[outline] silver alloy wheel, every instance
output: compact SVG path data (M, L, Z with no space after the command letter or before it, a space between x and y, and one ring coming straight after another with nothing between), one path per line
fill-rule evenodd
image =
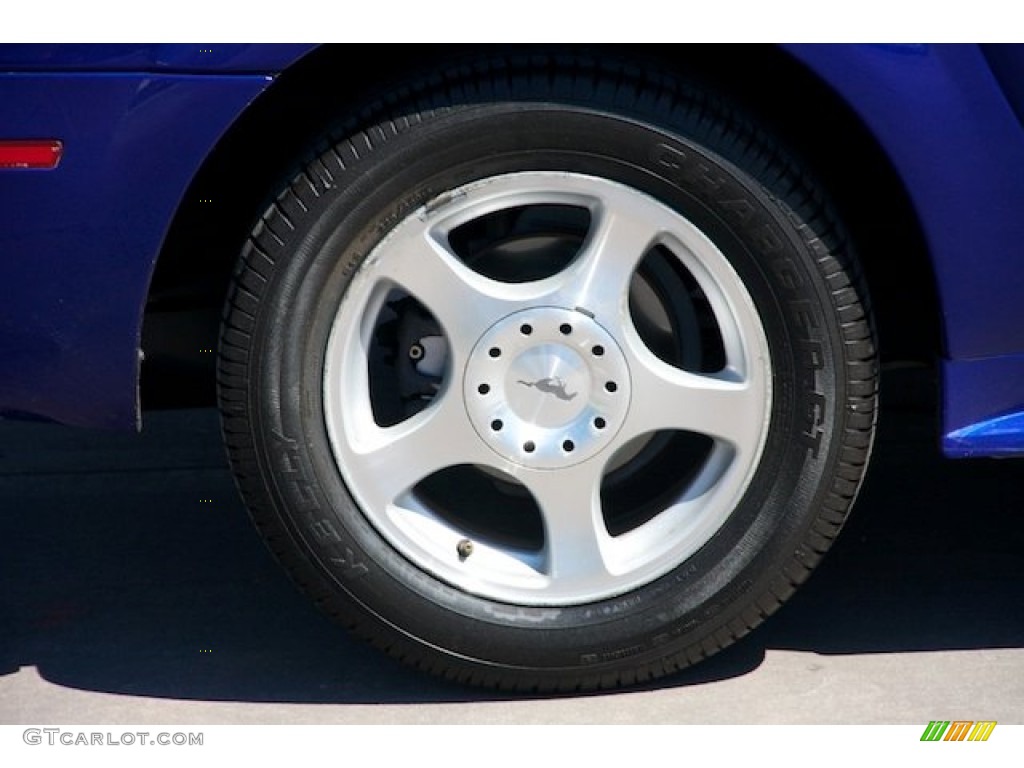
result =
M326 352L323 387L326 425L334 457L347 486L368 520L390 544L418 567L453 586L482 597L515 604L560 606L586 603L625 593L664 575L702 547L725 522L742 497L760 461L771 416L771 362L764 327L740 277L714 243L684 217L642 192L606 179L572 173L526 172L491 177L446 193L398 222L364 261L337 309ZM451 247L449 235L459 227L503 210L533 206L571 206L589 211L590 226L577 255L558 272L524 282L505 282L472 269ZM642 257L658 245L672 254L699 285L716 322L725 364L715 372L692 372L663 361L643 340L630 313L630 286ZM414 298L433 315L443 338L438 391L422 410L389 425L376 420L368 364L377 321L396 290ZM610 534L602 514L602 483L645 439L665 429L707 435L713 445L692 479L660 504L659 511L623 533ZM536 504L543 527L543 545L535 548L470 534L416 491L418 484L445 469L470 465L525 490Z

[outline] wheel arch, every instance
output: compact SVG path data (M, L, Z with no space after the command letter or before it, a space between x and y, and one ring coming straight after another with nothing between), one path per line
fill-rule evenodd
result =
M454 58L484 55L557 56L572 52L565 46L372 46L360 51L359 77L349 77L351 52L343 45L323 45L314 49L281 74L232 125L196 174L169 230L150 285L143 328L143 343L147 358L142 375L142 407L214 404L214 356L200 351L215 348L222 301L241 244L268 203L270 194L309 153L325 128L373 96L373 89ZM852 108L806 64L774 45L730 46L714 45L626 46L576 46L572 50L591 57L611 56L705 82L731 97L795 152L829 192L853 238L871 291L883 364L910 361L930 367L942 348L941 316L932 266L920 225L903 184L882 147ZM902 309L909 291L914 295L915 313ZM885 209L884 220L875 213Z

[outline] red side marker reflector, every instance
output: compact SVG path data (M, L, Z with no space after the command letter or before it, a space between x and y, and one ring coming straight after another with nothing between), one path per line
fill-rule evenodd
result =
M53 169L59 164L63 151L63 143L57 140L18 140L14 141L0 140L0 169Z

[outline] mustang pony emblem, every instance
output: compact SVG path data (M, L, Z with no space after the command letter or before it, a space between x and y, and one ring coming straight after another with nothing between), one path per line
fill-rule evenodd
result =
M544 393L554 395L559 399L563 401L570 401L576 397L578 393L567 393L565 381L558 377L548 377L539 379L533 382L518 379L518 383L526 386L535 388Z

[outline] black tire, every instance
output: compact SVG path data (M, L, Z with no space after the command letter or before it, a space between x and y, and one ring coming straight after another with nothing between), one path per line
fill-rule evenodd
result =
M620 687L670 674L727 646L769 616L805 579L841 529L866 467L875 423L877 371L866 297L842 231L819 190L774 142L707 90L605 64L494 60L395 90L290 179L260 220L242 253L227 303L220 345L219 386L225 436L241 493L269 546L318 605L376 646L418 668L466 683L537 692ZM637 265L619 273L621 253ZM623 238L612 252L602 236Z

